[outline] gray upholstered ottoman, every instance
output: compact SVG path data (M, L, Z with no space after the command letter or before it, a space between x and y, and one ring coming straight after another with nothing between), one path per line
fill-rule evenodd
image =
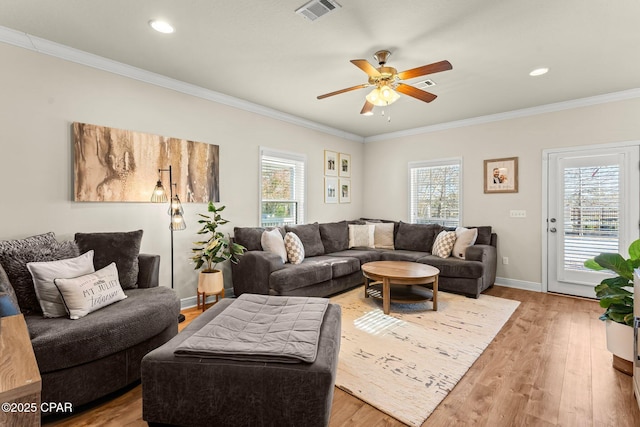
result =
M326 426L329 422L337 367L341 333L341 307L332 303L328 306L321 329L317 357L314 363L269 363L173 356L175 348L224 310L233 300L225 299L203 313L173 339L145 356L142 362L143 419L151 424L166 424L186 426Z

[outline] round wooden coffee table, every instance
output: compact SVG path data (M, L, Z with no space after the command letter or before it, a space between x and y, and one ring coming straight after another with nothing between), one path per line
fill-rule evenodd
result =
M383 300L383 314L390 314L390 302L407 303L414 303L432 299L433 310L437 312L438 276L440 272L436 267L414 262L398 261L376 261L363 264L362 269L365 280L365 297L373 296ZM413 285L428 285L432 284L432 290L419 287ZM406 285L404 286L392 286L393 285Z

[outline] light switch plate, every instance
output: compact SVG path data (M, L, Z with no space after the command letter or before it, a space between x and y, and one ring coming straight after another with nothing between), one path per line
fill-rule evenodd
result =
M525 218L526 216L526 210L510 210L510 217L515 218Z

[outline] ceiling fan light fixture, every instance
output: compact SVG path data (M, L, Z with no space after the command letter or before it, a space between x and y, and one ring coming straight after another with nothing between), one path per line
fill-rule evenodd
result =
M386 106L391 104L398 100L400 97L389 85L383 85L372 90L366 97L367 101L368 101L376 106Z

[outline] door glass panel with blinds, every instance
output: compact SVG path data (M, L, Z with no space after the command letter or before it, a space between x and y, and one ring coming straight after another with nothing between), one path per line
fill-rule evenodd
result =
M593 150L552 154L549 158L549 187L548 248L549 260L548 290L552 291L595 298L593 287L609 274L590 270L584 267L584 261L603 252L620 253L626 256L627 245L638 235L638 147L624 147L620 149Z
M413 162L409 163L410 198L409 202L410 222L415 223L435 223L450 227L458 227L460 220L460 210L461 191L460 187L461 177L461 159L448 159L435 161Z
M305 166L306 160L304 155L273 150L262 148L261 152L260 169L260 225L264 227L272 227L304 223L305 201Z

